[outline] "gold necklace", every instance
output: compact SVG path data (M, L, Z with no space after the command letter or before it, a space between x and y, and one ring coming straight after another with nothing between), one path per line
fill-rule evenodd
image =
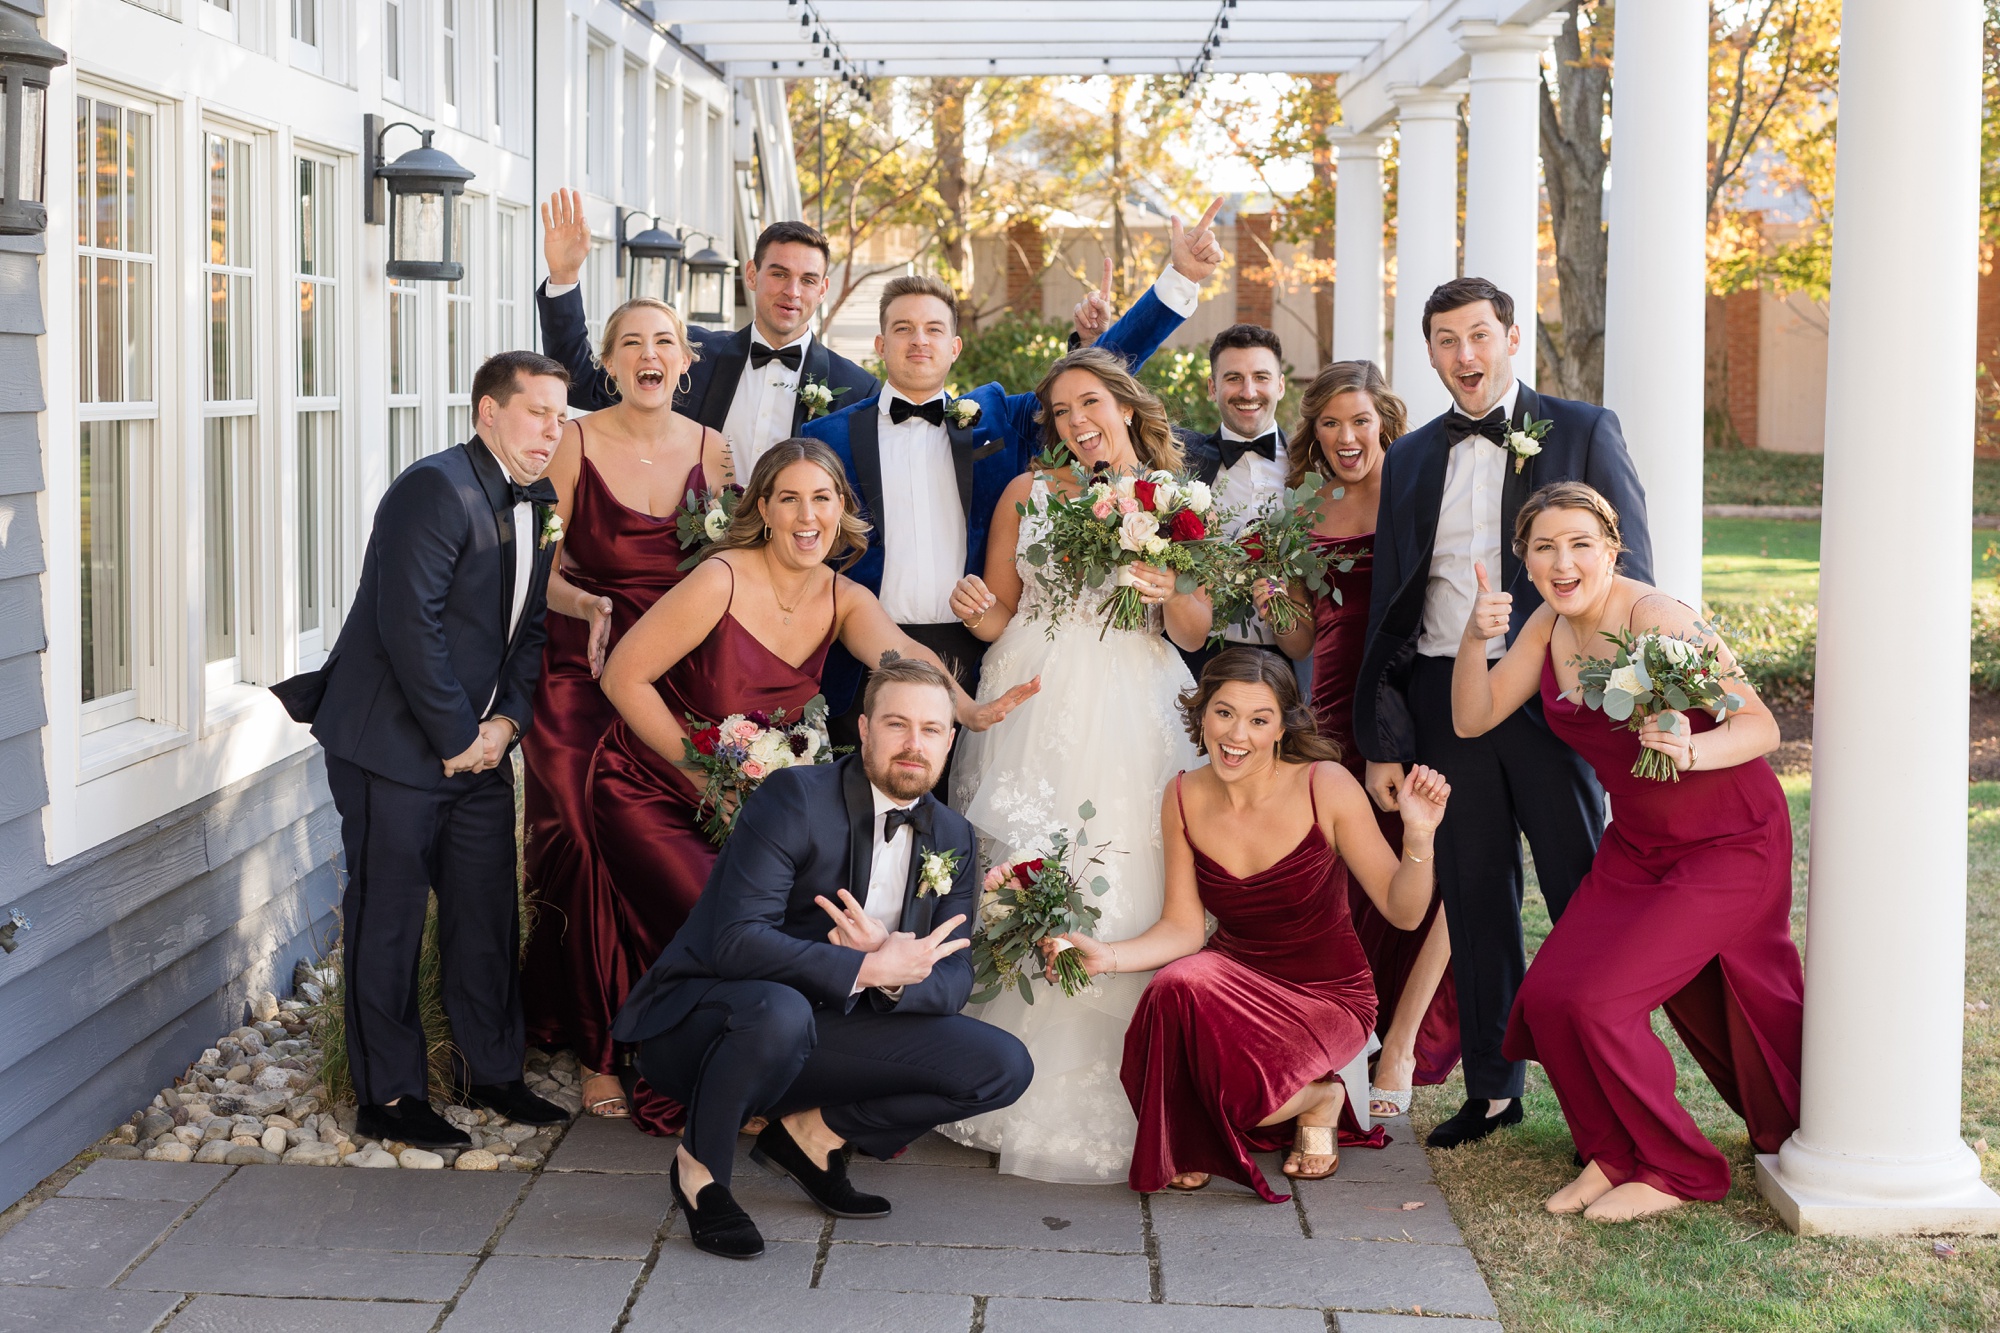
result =
M783 623L788 626L792 624L792 615L796 612L798 600L803 597L813 579L809 570L794 597L793 604L788 605L778 593L778 585L774 576L771 581L774 600L784 614Z

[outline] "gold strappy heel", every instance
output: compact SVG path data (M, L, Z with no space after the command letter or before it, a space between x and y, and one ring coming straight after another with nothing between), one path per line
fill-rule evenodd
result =
M1336 1128L1331 1126L1307 1125L1296 1126L1296 1135L1291 1158L1283 1165L1284 1174L1293 1179L1307 1181L1327 1179L1335 1175L1339 1166L1339 1157ZM1323 1171L1309 1172L1294 1168L1293 1160L1301 1161L1307 1157L1332 1157L1332 1165Z

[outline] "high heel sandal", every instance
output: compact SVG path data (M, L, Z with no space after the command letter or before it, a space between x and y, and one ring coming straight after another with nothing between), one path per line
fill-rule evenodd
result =
M1322 1180L1334 1176L1339 1166L1339 1157L1336 1127L1330 1126L1300 1124L1296 1128L1296 1136L1291 1155L1283 1166L1283 1173L1293 1180L1310 1181ZM1333 1163L1323 1171L1313 1172L1293 1168L1294 1160L1302 1164L1306 1157L1330 1157Z
M583 1081L587 1096L588 1085L608 1078L619 1090L610 1095L586 1099L584 1108L587 1115L600 1118L626 1118L630 1114L628 1101L622 1083L616 1074L608 1071L592 1075Z
M1397 1090L1378 1088L1371 1084L1368 1091L1370 1116L1376 1118L1389 1118L1407 1113L1413 1096L1413 1088ZM1394 1110L1386 1111L1378 1109L1379 1104L1391 1106Z

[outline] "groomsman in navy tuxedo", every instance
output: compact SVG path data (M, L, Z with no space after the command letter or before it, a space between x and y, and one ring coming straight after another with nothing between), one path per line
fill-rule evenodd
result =
M826 442L839 454L874 526L867 552L846 574L878 594L887 613L913 638L939 653L969 693L976 692L984 645L954 613L949 600L959 578L985 569L987 533L995 506L1008 483L1027 469L1039 448L1038 401L1032 392L1011 394L997 382L981 385L953 398L945 387L962 347L956 301L951 289L932 277L910 276L891 280L880 299L877 345L888 382L883 390L806 424L801 433ZM1219 199L1192 231L1173 219L1170 265L1147 293L1097 341L1137 369L1197 307L1200 285L1214 270L1223 253L1210 228ZM853 722L847 715L865 673L836 643L822 675L838 738ZM1094 294L1078 308L1080 325L1104 306L1103 297Z
M1287 385L1281 344L1274 330L1248 323L1228 326L1212 340L1209 351L1211 370L1207 386L1220 418L1217 430L1206 435L1187 427L1175 428L1190 470L1216 489L1217 503L1237 512L1223 532L1233 540L1260 509L1282 497L1288 465L1286 436L1277 421L1277 411ZM1269 625L1261 617L1225 627L1226 646L1247 646L1281 654ZM1179 650L1195 679L1220 648L1207 644L1195 651Z
M807 384L828 386L836 408L874 394L878 381L864 369L833 351L812 334L812 321L826 293L831 247L822 233L802 221L773 222L759 236L743 281L752 305L752 322L728 333L690 324L687 335L700 355L674 394L674 410L724 434L730 446L736 479L746 479L760 454L774 442L794 435L819 412L800 393ZM592 243L577 192L561 189L543 206L544 252L550 276L536 294L545 349L571 371L570 405L582 411L596 411L618 401L618 390L590 349L579 275Z
M353 604L325 666L272 687L293 718L313 725L341 821L347 883L342 905L347 1049L361 1135L431 1148L467 1148L471 1140L428 1105L428 1043L418 1011L417 968L428 898L437 895L445 1006L476 1104L528 1125L563 1123L567 1113L529 1092L522 1079L524 1029L519 994L515 803L508 752L527 728L544 645L544 594L555 546L549 523L557 495L542 474L562 435L567 375L559 364L531 351L492 356L475 374L471 390L478 433L471 441L412 463L392 482L378 506Z
M1511 297L1483 278L1465 277L1438 286L1423 307L1428 358L1452 396L1455 407L1392 443L1382 466L1369 636L1355 693L1355 730L1372 798L1390 810L1410 762L1438 768L1453 785L1454 805L1437 834L1437 873L1452 949L1468 1101L1428 1136L1431 1146L1454 1147L1520 1121L1524 1065L1504 1059L1500 1047L1525 964L1520 918L1524 887L1520 840L1525 833L1551 918L1558 918L1593 858L1604 826L1604 795L1584 760L1548 730L1536 700L1478 739L1460 738L1453 728L1450 688L1455 656L1477 589L1476 564L1494 573L1494 589L1513 594L1511 630L1487 645L1497 659L1542 601L1511 546L1515 517L1528 495L1553 481L1586 481L1610 501L1619 515L1626 546L1619 558L1623 574L1652 581L1644 494L1613 413L1599 406L1541 395L1515 377L1512 361L1521 337Z

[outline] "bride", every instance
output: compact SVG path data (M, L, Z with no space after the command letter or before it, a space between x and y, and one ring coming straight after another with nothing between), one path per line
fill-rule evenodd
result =
M1101 615L1111 583L1070 609L1051 604L1022 553L1049 532L1043 513L1050 492L1073 494L1077 479L1067 467L1054 474L1034 470L1013 480L995 508L985 577L966 576L953 591L953 613L991 647L981 667L981 700L1040 675L1042 692L1018 708L1007 728L961 737L952 802L975 826L989 864L1042 853L1056 828L1076 829L1079 806L1094 804L1089 841L1110 843L1097 935L1118 940L1147 928L1161 916L1164 875L1158 795L1175 773L1195 764L1195 750L1178 722L1177 697L1193 683L1172 642L1193 650L1208 636L1213 615L1205 593L1175 594L1173 574L1143 563L1129 567L1150 613L1143 631L1104 630ZM1000 1153L1001 1172L1063 1183L1123 1183L1130 1163L1137 1123L1118 1076L1125 1032L1150 972L1098 977L1089 991L1070 998L1052 992L1031 1006L1014 990L966 1011L1021 1038L1034 1058L1034 1083L1014 1106L940 1129L961 1143ZM1056 361L1037 389L1044 446L1065 445L1084 471L1180 470L1182 458L1161 403L1108 351L1086 347Z

